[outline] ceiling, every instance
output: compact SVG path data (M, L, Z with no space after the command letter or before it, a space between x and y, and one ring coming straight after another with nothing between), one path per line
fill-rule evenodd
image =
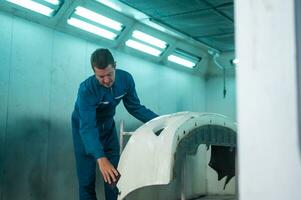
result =
M161 24L171 28L209 46L222 52L234 51L234 17L233 0L191 0L187 1L179 0L154 0L150 1L142 0L118 0L121 2L147 15L151 18L150 20Z
M210 71L205 63L213 60L219 63L225 68L233 68L230 62L234 57L234 27L233 0L190 0L186 1L180 0L62 0L63 4L54 17L48 17L29 10L21 8L5 1L0 1L0 11L6 11L12 14L66 33L86 39L98 44L104 45L110 48L115 48L128 53L140 56L151 61L168 64L167 57L175 50L179 49L192 55L196 55L202 58L203 62L198 63L203 67L196 67L195 70L213 74L214 72ZM77 6L83 6L116 20L125 25L125 28L117 39L113 41L102 38L94 34L70 26L67 22ZM147 33L167 42L168 47L160 57L150 56L128 48L125 43L131 36L132 30L144 30ZM103 3L107 1L121 8L121 12Z

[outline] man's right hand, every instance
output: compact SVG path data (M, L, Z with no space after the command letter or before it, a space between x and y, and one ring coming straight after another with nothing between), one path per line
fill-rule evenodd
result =
M98 165L103 177L105 182L111 184L112 182L116 182L116 177L118 176L118 172L117 171L114 167L106 157L102 157L102 158L97 159Z

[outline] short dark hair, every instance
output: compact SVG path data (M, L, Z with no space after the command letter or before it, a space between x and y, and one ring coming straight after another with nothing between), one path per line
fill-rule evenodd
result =
M111 65L115 66L115 62L113 57L111 53L108 49L102 48L98 48L100 49L96 49L92 54L90 60L93 71L95 67L99 69L105 69L108 65L113 64Z

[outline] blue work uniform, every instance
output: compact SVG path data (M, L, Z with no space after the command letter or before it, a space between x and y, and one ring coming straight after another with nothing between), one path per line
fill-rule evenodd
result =
M72 128L74 147L79 185L80 200L96 200L95 185L95 175L96 159L103 157L107 157L115 168L117 168L120 155L120 148L114 121L115 109L122 99L125 107L129 113L142 122L146 122L158 116L153 112L142 105L141 105L135 89L135 84L131 75L127 72L122 70L116 69L114 83L111 88L107 88L101 85L94 75L88 78L80 84L74 110L72 114ZM117 193L116 189L111 189L105 182L105 192L106 200L117 200Z

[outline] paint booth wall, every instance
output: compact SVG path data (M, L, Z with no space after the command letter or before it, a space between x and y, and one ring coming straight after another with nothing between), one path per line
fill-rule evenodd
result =
M0 12L0 123L0 200L55 199L77 199L77 185L71 133L70 118L79 83L92 73L89 63L90 54L97 48L102 47L88 42L5 13ZM137 91L141 101L145 105L161 115L185 110L196 111L205 111L205 80L199 75L195 75L157 64L152 63L117 51L113 51L118 67L131 72L136 82ZM122 106L118 106L116 119L117 127L121 119L126 119L125 129L133 130L138 127L141 123L129 116ZM101 196L103 191L99 191Z
M224 83L224 79L222 75L218 75L220 76L212 76L208 78L207 77L205 90L206 95L205 106L206 112L212 112L221 114L226 116L230 118L231 120L236 121L236 79L234 75L227 75L225 80L225 84ZM226 91L226 95L224 96L223 92L224 88L224 84Z

